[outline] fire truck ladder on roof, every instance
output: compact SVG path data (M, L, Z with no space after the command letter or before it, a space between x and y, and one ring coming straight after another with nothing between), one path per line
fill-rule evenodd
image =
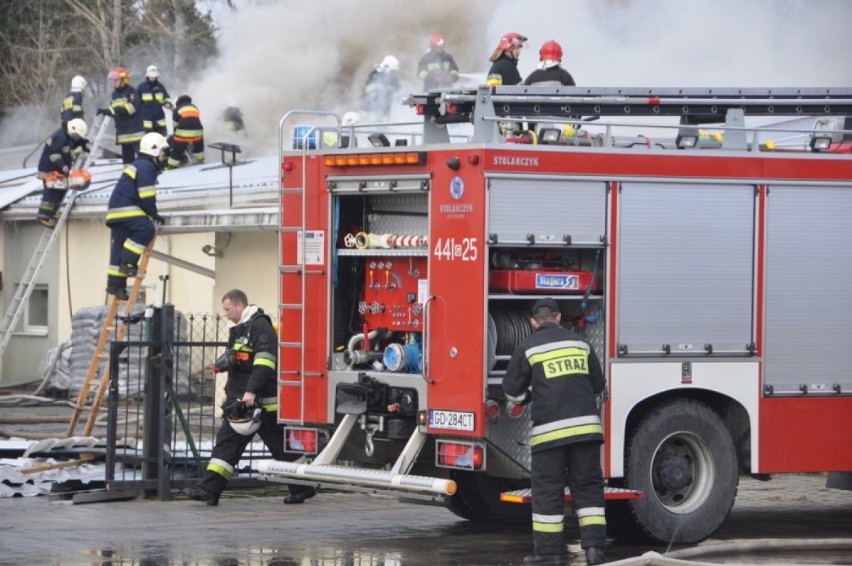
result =
M292 144L302 149L301 179L298 187L284 187L284 174L282 165L279 161L279 189L281 196L279 200L279 247L283 246L285 236L297 237L298 255L292 263L284 263L286 250L279 249L279 277L298 278L297 284L299 300L278 304L281 315L279 336L283 337L286 330L291 340L279 340L279 351L290 350L299 360L298 367L282 367L284 356L279 355L279 375L278 384L283 396L289 395L287 389L297 389L299 395L298 414L292 414L292 404L288 403L284 409L282 421L292 424L304 424L305 390L305 377L320 376L320 372L308 373L305 367L305 348L306 322L304 305L307 287L308 275L324 274L324 269L307 269L307 194L306 189L307 151L312 143L318 144L319 132L318 127L293 127ZM282 159L288 139L284 134L294 115L320 115L334 118L337 122L337 140L341 139L339 118L333 113L321 111L291 110L279 122L279 160ZM284 327L284 311L297 314L299 322L298 329ZM283 202L299 199L299 214L285 213Z
M66 436L71 437L75 433L81 412L86 405L91 386L95 381L101 361L106 359L95 393L84 430L83 436L91 436L95 421L110 381L110 372L109 355L105 351L114 327L115 331L114 341L121 341L125 337L129 323L125 320L120 320L116 326L116 316L122 300L111 294L110 307L104 321L97 343L95 351L90 361L89 367L70 420ZM133 313L152 252L156 236L146 248L139 261L137 274L125 305L123 319L127 319Z
M4 355L19 319L25 309L36 283L36 277L44 265L48 255L60 237L60 230L66 223L80 190L70 189L63 203L62 208L54 228L45 228L21 280L0 324L0 358ZM108 117L104 117L101 122L94 142L83 163L82 169L88 168L99 145L108 122Z
M449 140L445 124L456 123L474 123L474 141L490 142L499 140L497 120L510 117L523 119L552 118L593 120L600 117L659 116L679 117L685 126L726 121L729 111L739 111L748 116L852 116L852 87L816 88L653 88L505 86L495 87L482 86L477 89L445 91L411 95L406 100L407 104L417 107L424 117L424 142L433 143Z

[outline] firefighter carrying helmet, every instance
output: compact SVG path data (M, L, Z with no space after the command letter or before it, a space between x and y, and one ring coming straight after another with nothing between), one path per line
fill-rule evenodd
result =
M434 50L439 50L443 49L445 44L444 39L441 34L437 33L433 33L430 38L430 48Z
M514 32L509 32L502 37L498 46L498 49L505 51L510 49L515 46L522 46L528 39L528 38L518 33Z
M540 50L540 61L556 61L561 62L563 54L563 52L560 44L554 40L549 40L543 44Z
M225 418L228 420L231 427L237 433L248 436L253 434L260 428L263 409L257 405L250 407L246 406L241 399L222 407Z
M159 77L159 71L156 65L151 65L147 67L145 76L148 78L155 78Z
M155 158L159 157L161 150L166 149L168 145L166 138L162 135L156 132L149 132L143 136L140 142L139 153L145 154Z
M130 75L126 69L122 67L116 67L110 71L108 76L110 80L129 79Z
M85 138L88 132L88 127L86 123L83 119L79 118L75 118L67 122L66 130L69 135L78 135L82 138Z
M398 72L400 68L398 59L392 55L386 55L382 61L378 66L381 71L386 72Z
M83 76L77 75L72 78L71 83L71 92L81 92L87 88L87 82Z

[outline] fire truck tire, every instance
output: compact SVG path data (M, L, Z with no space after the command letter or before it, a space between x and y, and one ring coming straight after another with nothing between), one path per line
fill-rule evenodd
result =
M608 529L613 536L645 542L685 544L694 544L707 538L721 525L733 507L738 485L738 466L734 444L728 431L718 414L705 404L694 400L680 399L660 405L642 420L630 440L627 448L625 482L628 487L644 491L644 499L610 502L607 506Z
M457 485L457 491L451 498L447 508L458 516L472 521L515 524L529 524L531 520L531 506L500 501L500 494L506 491L510 491L529 487L528 482L506 479L475 472L453 471L453 477Z

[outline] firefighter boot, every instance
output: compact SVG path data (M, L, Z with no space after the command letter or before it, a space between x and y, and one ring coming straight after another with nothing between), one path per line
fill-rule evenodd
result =
M283 499L283 503L288 504L300 504L316 495L316 489L312 487L310 488L304 489L294 492L291 488L291 494L287 496Z
M194 488L186 488L181 492L188 498L197 501L203 502L209 506L217 506L219 501L219 494L212 492L200 487Z
M113 295L119 299L125 301L129 299L129 296L126 287L115 287L109 286L105 289L107 293Z
M586 562L588 566L604 564L606 562L604 554L603 548L599 547L589 547L585 549L586 558Z
M138 273L138 268L136 264L130 263L124 263L118 266L118 271L128 277L135 277Z
M525 566L565 566L567 563L567 554L533 554L525 557L522 564Z
M52 229L56 226L59 214L58 213L58 206L53 203L42 201L39 207L37 217L38 222L39 222L46 227Z

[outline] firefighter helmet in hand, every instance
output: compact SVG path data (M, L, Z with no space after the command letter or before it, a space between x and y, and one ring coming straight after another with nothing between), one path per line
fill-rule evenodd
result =
M121 67L116 67L110 71L108 76L110 80L126 80L130 78L130 74L125 68Z
M497 48L504 51L516 46L523 46L528 38L518 33L514 32L509 32L502 37Z
M71 85L71 92L81 92L87 88L87 82L83 76L77 75L72 78Z
M233 430L238 433L244 435L253 435L260 427L260 422L263 409L256 405L252 407L246 406L240 399L230 404L223 407L223 412L225 417L229 422Z
M168 144L166 138L161 134L154 132L149 132L143 136L140 142L139 152L154 157L159 157L161 151L167 148Z
M547 60L552 61L557 61L561 62L563 54L563 52L560 44L554 40L549 40L543 44L540 50L540 60L543 61Z
M66 130L69 135L78 135L82 138L85 138L88 132L88 127L86 123L83 119L79 118L75 118L67 122Z

